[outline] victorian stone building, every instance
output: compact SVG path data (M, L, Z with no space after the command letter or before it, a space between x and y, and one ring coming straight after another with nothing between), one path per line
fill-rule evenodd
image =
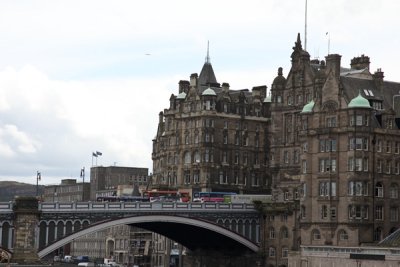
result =
M300 36L298 36L291 57L292 64L286 79L280 67L271 88L271 122L269 131L271 132L270 163L274 192L279 192L289 199L299 199L300 207L298 243L304 245L358 246L377 242L399 227L399 203L400 145L399 117L400 83L384 81L384 74L381 69L371 74L369 57L363 55L352 59L349 68L341 68L341 55L331 54L326 57L326 61L310 60L310 54L302 48Z
M170 107L159 113L159 120L157 134L153 141L153 168L152 187L162 189L178 189L192 193L202 191L231 191L239 193L266 193L270 187L270 181L267 170L268 163L266 130L268 117L266 98L266 86L254 87L251 91L247 89L239 90L231 90L228 83L218 84L212 67L208 56L199 76L195 73L190 76L190 81L180 80L177 95L172 94L170 98Z

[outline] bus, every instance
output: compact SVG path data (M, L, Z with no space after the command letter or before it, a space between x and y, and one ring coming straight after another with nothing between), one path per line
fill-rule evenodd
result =
M97 198L97 202L149 202L149 198L148 197L136 196L100 196L98 197Z
M227 202L226 199L227 197L229 200L229 196L236 195L236 193L232 192L197 192L193 194L193 202Z
M265 203L270 203L272 200L272 195L268 195L250 194L239 194L235 195L231 195L229 201L230 199L230 203L240 203L251 204L257 201Z
M150 190L152 191L147 191L143 192L143 197L144 197L148 198L150 202L189 202L190 200L190 196L188 192L183 192L171 190Z

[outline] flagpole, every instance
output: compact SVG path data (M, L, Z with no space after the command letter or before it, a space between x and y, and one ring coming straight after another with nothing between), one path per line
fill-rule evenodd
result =
M305 38L304 36L305 40L305 46L304 50L307 51L307 0L305 0Z

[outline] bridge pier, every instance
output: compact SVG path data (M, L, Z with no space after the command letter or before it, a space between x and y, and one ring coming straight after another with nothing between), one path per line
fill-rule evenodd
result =
M15 218L14 219L14 237L13 254L11 258L11 262L16 263L22 264L26 264L39 263L40 261L37 252L37 245L35 241L36 240L39 218L39 210L38 199L34 197L17 197L14 204L13 209Z

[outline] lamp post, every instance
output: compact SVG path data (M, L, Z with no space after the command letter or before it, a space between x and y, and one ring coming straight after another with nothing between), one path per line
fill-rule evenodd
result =
M38 170L37 172L37 178L36 176L37 180L36 191L36 195L38 198L39 194L39 182L41 179L41 174Z
M85 167L84 167L81 169L80 176L83 180L82 185L82 201L84 201L84 195L85 183L84 185L85 181Z

